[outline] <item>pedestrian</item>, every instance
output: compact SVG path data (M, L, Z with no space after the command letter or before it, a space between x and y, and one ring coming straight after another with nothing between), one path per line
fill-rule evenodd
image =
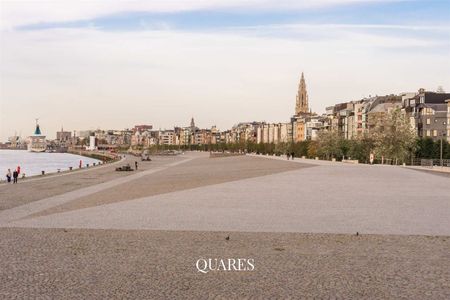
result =
M10 183L11 181L12 173L11 175L11 171L9 168L6 174L7 182Z
M81 170L82 166L82 160L80 160L79 163L79 167Z
M21 168L19 165L17 168L18 175L20 175L21 169Z
M289 153L285 154L287 155L287 160L291 159L290 158L290 154Z
M139 162L135 161L135 170L138 170L138 163Z
M292 160L294 160L294 152L291 153Z
M14 170L13 175L13 182L14 184L17 183L18 178L18 174L17 170Z

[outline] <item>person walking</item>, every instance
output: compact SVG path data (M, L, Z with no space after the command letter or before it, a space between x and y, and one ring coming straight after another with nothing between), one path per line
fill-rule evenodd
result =
M11 175L11 171L9 168L6 174L7 182L10 183L11 181L12 173Z
M21 169L20 164L17 168L18 175L20 175Z
M291 155L293 161L294 159L294 154L296 153L292 152Z
M18 179L18 174L17 170L14 170L13 175L13 184L17 183Z
M135 170L138 170L138 163L139 162L135 161Z
M290 158L290 153L287 153L286 156L287 156L287 160L291 159Z

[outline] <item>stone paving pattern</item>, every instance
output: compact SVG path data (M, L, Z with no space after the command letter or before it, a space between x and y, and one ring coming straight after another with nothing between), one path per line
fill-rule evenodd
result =
M419 236L343 235L278 233L175 232L151 231L32 229L13 229L0 229L0 298L7 299L165 299L191 298L200 299L212 298L227 299L247 298L254 296L267 298L416 299L450 299L450 238ZM209 257L230 258L255 258L255 270L250 272L211 272L207 274L199 273L195 267L196 259ZM230 233L230 241L224 240Z
M300 164L294 164L284 161L269 160L262 158L256 158L241 156L237 157L219 158L211 159L202 154L192 155L197 159L179 165L175 168L168 168L159 172L151 174L133 181L118 185L108 190L82 197L70 202L39 213L31 216L37 216L101 205L111 203L172 192L179 191L216 184L269 175L313 166L312 165Z
M112 166L10 186L0 186L0 253L0 299L207 299L277 298L404 299L450 299L450 185L447 177L398 167L352 165L298 159L294 162L272 157L236 157L209 159L202 153L190 153L184 156L156 159L132 175L113 172ZM254 258L256 269L251 272L212 272L203 275L196 270L195 262L201 258Z
M243 157L212 159L213 163L207 163L200 157L137 179L138 184L127 182L131 189L122 184L96 194L91 194L57 206L51 206L32 214L27 210L28 217L13 220L6 226L25 227L68 228L179 230L214 231L346 233L395 234L450 235L450 186L448 178L400 167L342 164L302 160L288 161L281 159ZM187 181L187 187L204 182L215 182L211 178L223 179L232 178L236 180L188 189L181 188ZM152 181L161 182L164 188L174 189L174 192L158 193L158 188L153 189ZM246 178L246 174L253 174L257 167L272 173L264 176ZM119 201L147 194L151 196L125 201ZM304 169L305 164L310 166L313 162L319 165ZM289 170L286 165L301 167ZM0 212L0 225L4 219ZM13 215L11 210L6 213ZM156 195L151 195L156 190Z

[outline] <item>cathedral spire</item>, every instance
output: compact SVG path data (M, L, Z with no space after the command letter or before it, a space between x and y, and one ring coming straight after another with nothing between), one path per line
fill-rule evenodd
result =
M304 75L304 73L302 72L297 94L296 100L296 104L295 113L297 115L304 113L308 113L309 112L308 101L308 97L307 93L305 80Z

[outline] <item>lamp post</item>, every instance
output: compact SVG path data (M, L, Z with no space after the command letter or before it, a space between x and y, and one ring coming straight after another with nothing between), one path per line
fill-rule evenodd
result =
M444 130L440 140L440 164L442 168L443 166L443 140L446 135L445 131Z

